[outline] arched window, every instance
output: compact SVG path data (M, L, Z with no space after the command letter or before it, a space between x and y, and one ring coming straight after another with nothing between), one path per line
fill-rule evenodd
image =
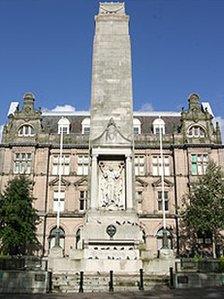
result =
M141 123L139 119L135 118L133 120L133 126L134 134L141 134Z
M191 137L205 137L205 130L200 126L193 126L189 128L188 132L188 136Z
M34 134L34 130L32 126L30 125L23 125L19 128L18 133L18 135L21 136L33 136Z
M84 118L82 122L82 134L90 134L90 118Z
M162 228L158 230L156 235L157 241L157 249L160 250L162 248L163 244L163 228ZM167 233L168 241L168 246L171 250L173 248L173 244L172 235L169 229L166 229Z
M54 246L55 246L56 237L57 233L57 228L55 227L50 231L49 238L49 249L50 249ZM59 243L62 248L64 249L65 243L65 234L64 230L60 227L59 229L60 235L60 239Z
M142 234L142 239L144 244L146 244L146 237L147 239L145 231L143 229Z
M154 120L153 123L153 133L159 135L161 129L161 133L164 134L165 134L165 123L163 119L162 118L158 118Z
M63 132L63 134L69 134L70 122L67 118L63 117L61 117L61 118L58 122L58 134L62 134L60 133Z
M81 229L79 228L76 233L75 238L75 249L82 249L81 238Z

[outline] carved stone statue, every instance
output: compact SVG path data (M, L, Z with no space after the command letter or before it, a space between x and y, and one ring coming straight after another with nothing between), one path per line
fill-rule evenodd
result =
M124 209L125 205L124 202L125 197L124 182L124 162L118 161L101 161L99 164L100 173L99 174L100 203L101 207L113 210Z

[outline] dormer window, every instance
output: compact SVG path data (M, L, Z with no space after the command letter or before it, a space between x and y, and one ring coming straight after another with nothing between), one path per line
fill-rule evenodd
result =
M34 128L30 125L24 125L20 127L18 131L18 135L21 136L33 136L34 134Z
M82 122L82 134L88 134L86 135L90 134L90 118L84 118Z
M58 121L58 134L61 134L63 131L63 134L69 134L70 122L67 118L63 117Z
M158 118L154 120L153 123L153 133L157 135L161 134L160 133L160 131L161 129L161 133L164 134L165 134L165 123L163 119L159 118Z
M141 134L141 123L139 119L135 118L133 120L133 128L134 134Z
M202 127L198 126L192 126L188 131L188 136L191 137L205 137L205 131Z

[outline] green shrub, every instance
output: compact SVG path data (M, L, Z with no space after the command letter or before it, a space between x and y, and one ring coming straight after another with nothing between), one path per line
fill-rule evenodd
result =
M221 256L219 259L219 270L220 272L224 272L224 256Z

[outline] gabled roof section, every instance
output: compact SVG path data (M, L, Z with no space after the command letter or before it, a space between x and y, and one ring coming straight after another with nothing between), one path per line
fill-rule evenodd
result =
M58 177L54 179L49 182L49 186L57 186L59 183L59 178ZM69 186L71 183L67 180L62 177L61 180L62 187L63 186Z
M154 187L161 187L162 183L162 181L160 177L159 179L153 182L152 185ZM173 183L167 179L165 177L164 182L165 187L173 187Z
M88 176L85 176L77 180L74 184L76 187L82 186L86 186L88 183Z
M135 180L137 184L138 184L143 187L147 187L148 186L148 182L147 182L144 180L138 177L136 177L136 180Z

